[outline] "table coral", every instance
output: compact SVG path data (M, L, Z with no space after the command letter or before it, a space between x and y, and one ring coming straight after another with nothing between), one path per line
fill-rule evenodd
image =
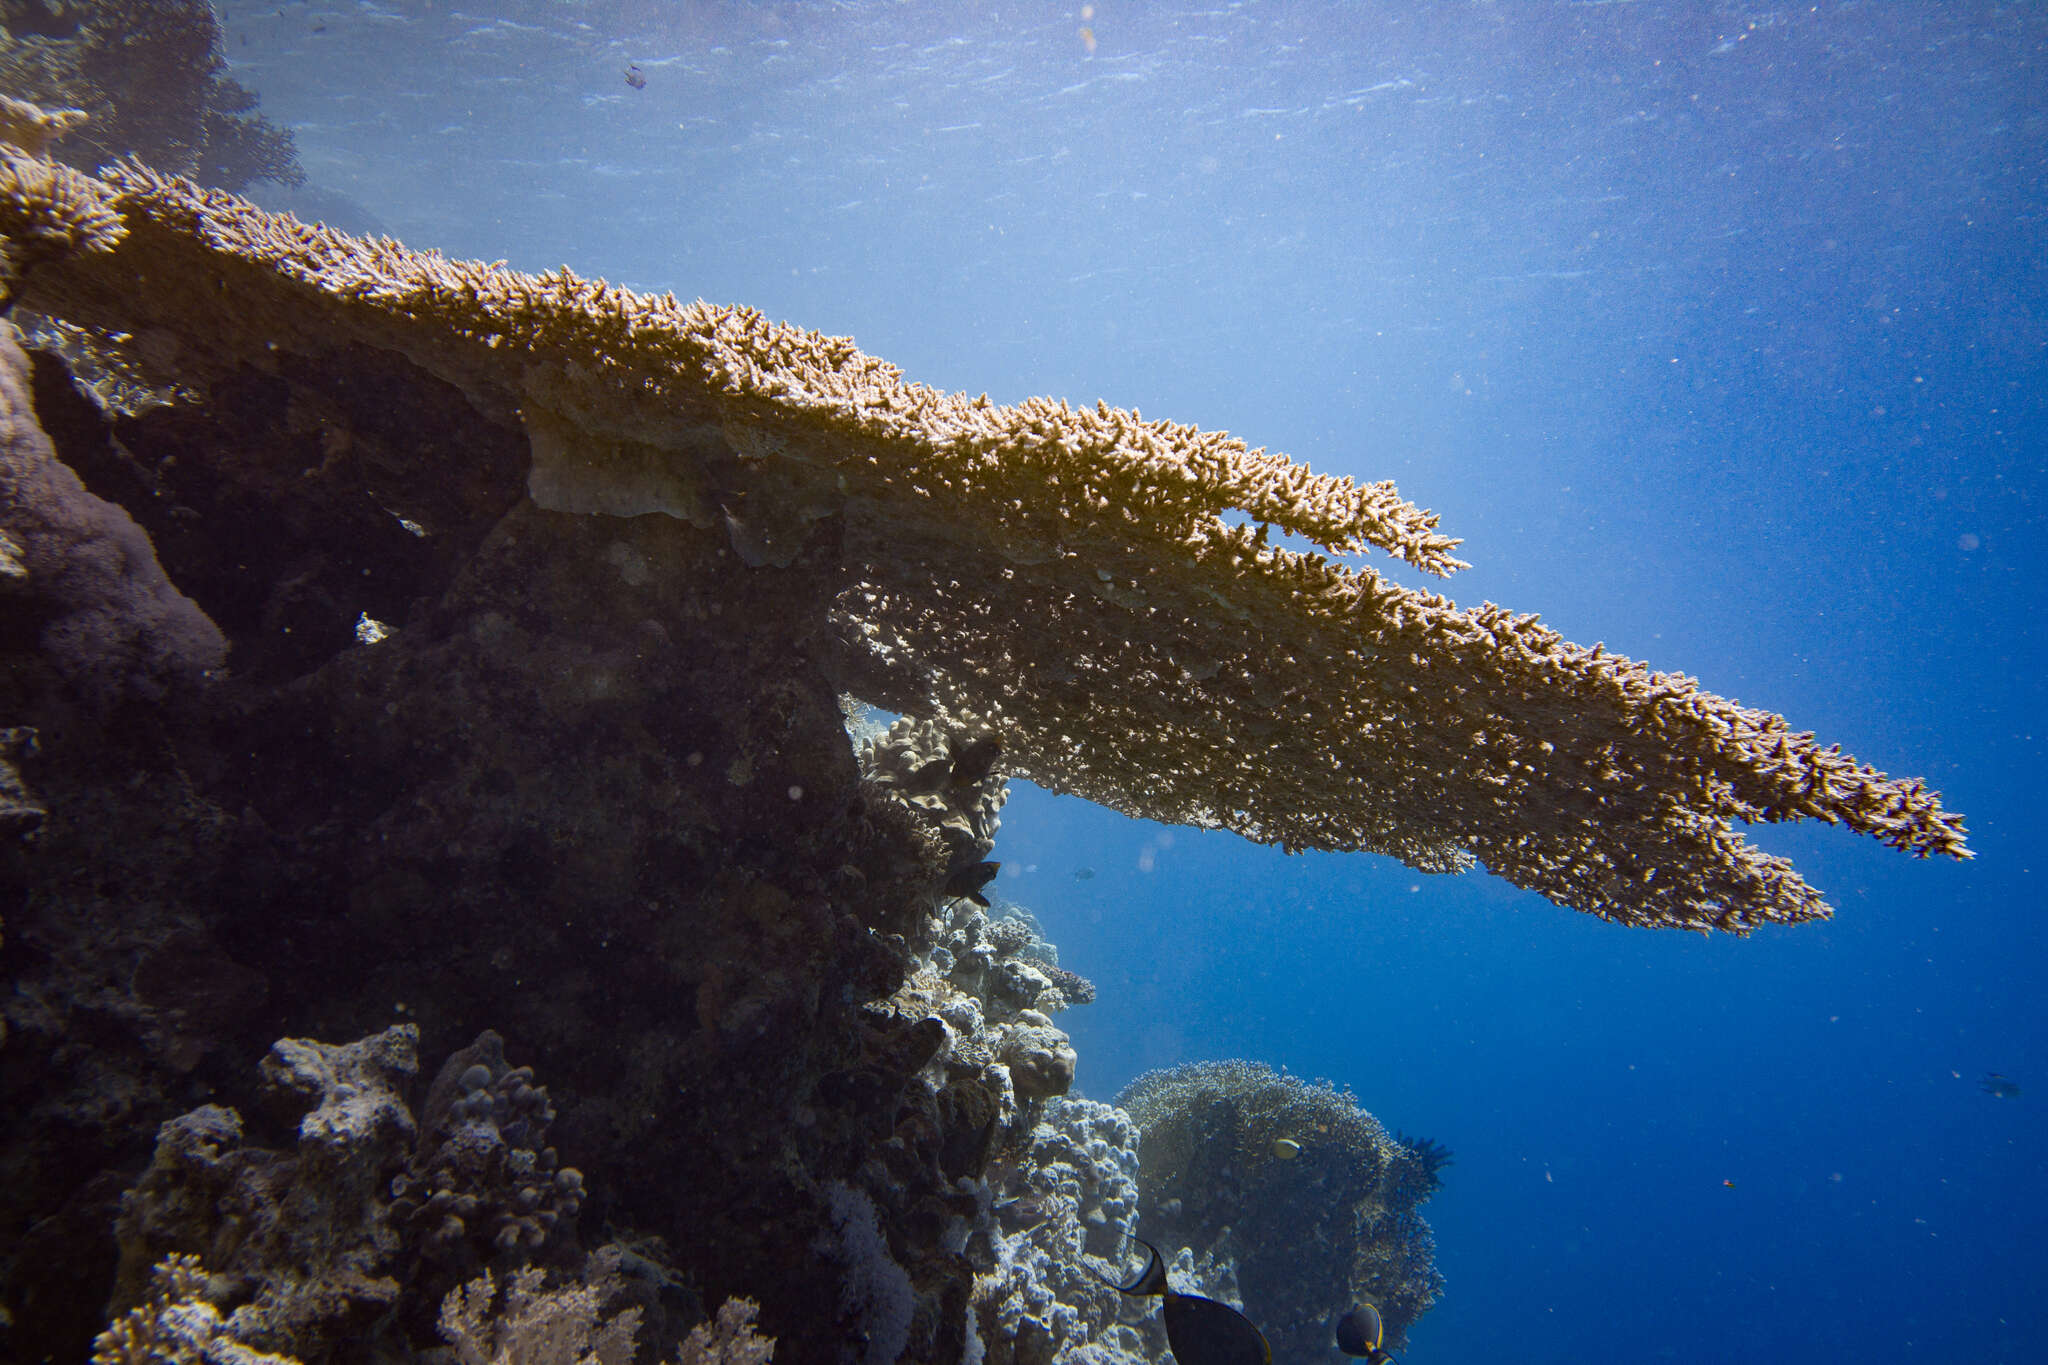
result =
M1921 781L1893 779L1758 711L1490 604L1467 610L1338 558L1377 546L1429 573L1459 568L1434 520L1381 485L1331 478L1225 436L1110 408L1036 399L1010 406L921 387L844 339L771 322L752 310L644 296L562 270L535 276L340 234L128 162L99 181L128 231L112 249L41 262L22 281L31 306L110 333L150 331L164 377L187 382L297 356L344 364L352 346L394 352L460 390L491 421L523 424L534 456L529 489L548 506L618 515L656 510L723 533L744 564L787 567L805 549L836 555L853 577L836 595L845 689L906 713L978 712L1000 731L1009 770L1140 816L1235 831L1294 849L1366 849L1436 871L1477 864L1559 903L1626 923L1734 931L1824 916L1829 907L1785 862L1746 843L1735 824L1819 818L1920 855L1967 856L1960 822ZM0 222L21 222L52 202L30 177L0 192ZM1274 531L1317 547L1283 548Z

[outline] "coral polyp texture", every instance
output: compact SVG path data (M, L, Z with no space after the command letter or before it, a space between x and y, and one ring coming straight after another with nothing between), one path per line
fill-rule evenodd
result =
M746 566L785 568L807 552L833 558L837 684L864 699L913 716L974 715L1001 734L1006 771L1141 817L1233 831L1294 850L1373 850L1431 872L1478 865L1560 904L1624 923L1735 931L1826 916L1828 905L1787 863L1748 844L1735 825L1818 818L1919 855L1967 856L1960 822L1921 781L1893 779L1761 711L1704 691L1694 679L1567 641L1535 620L1490 604L1468 609L1335 558L1377 547L1430 574L1461 568L1434 519L1382 485L1329 477L1226 436L1114 409L1037 398L1011 407L917 385L847 340L772 322L753 310L643 296L563 269L536 276L310 226L133 163L119 164L88 198L119 214L125 236L94 225L66 255L40 227L9 255L20 277L4 282L27 307L146 346L157 380L201 387L240 368L356 365L366 349L396 356L459 391L487 420L523 430L531 453L528 494L553 512L670 515L724 536ZM20 166L0 181L0 225L77 221L78 187ZM1275 531L1312 543L1302 551L1270 543Z

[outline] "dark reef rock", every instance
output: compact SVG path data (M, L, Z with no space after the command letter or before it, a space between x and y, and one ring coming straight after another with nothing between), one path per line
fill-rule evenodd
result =
M512 1240L537 1253L581 1224L664 1241L701 1303L751 1295L782 1362L826 1361L877 1312L915 1360L960 1357L973 1271L957 1245L1010 1085L993 1057L928 1076L946 1028L885 1003L905 980L950 859L943 839L884 784L862 780L829 671L827 608L843 577L829 517L760 565L737 554L728 527L545 512L524 499L525 441L392 355L345 347L324 360L232 374L196 400L126 416L99 410L47 355L37 361L34 408L69 470L148 533L165 574L230 641L230 676L200 689L82 696L34 634L0 630L0 723L38 732L12 761L45 817L34 841L0 840L0 894L8 903L0 1057L0 1303L0 1355L81 1357L115 1285L114 1194L145 1171L156 1125L170 1123L124 1221L120 1304L135 1302L156 1252L190 1247L215 1275L231 1273L153 1194L169 1178L246 1184L263 1149L272 1177L311 1158L274 1131L252 1149L227 1115L261 1128L289 1072L247 1066L277 1036L360 1037L402 1022L436 1055L498 1027L549 1084L536 1109L498 1055L473 1061L490 1079L425 1101L436 1156L393 1155L402 1200L476 1199L458 1238L408 1222L356 1229L361 1291L329 1323L382 1303L380 1279L439 1249L447 1282ZM909 1294L877 1301L873 1245L856 1294L846 1247L865 1199ZM498 1177L527 1159L562 1163L532 1197ZM570 1163L593 1176L587 1192L563 1186Z
M0 730L0 840L26 837L39 829L47 812L28 789L12 760L25 749L32 752L35 740L34 731L26 727Z

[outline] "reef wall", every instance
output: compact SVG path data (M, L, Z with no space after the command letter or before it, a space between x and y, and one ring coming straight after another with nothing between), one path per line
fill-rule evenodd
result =
M157 1125L203 1103L238 1111L254 1145L288 1147L254 1064L280 1035L346 1041L398 1023L418 1029L427 1067L494 1026L549 1085L560 1160L606 1173L582 1221L654 1237L706 1302L751 1295L784 1360L839 1359L839 1338L875 1308L847 1294L846 1207L865 1200L882 1218L906 1298L889 1308L912 1358L958 1358L973 1275L939 1231L977 1209L970 1192L1005 1101L979 1080L926 1080L944 1028L889 1008L948 865L941 836L883 783L863 783L833 684L806 649L842 576L827 539L781 568L740 565L725 535L661 516L607 520L543 511L524 500L524 443L394 357L360 351L225 379L200 401L109 420L49 357L29 366L10 341L0 347L9 452L35 445L39 417L121 552L83 588L26 545L26 573L9 580L0 705L34 740L20 777L47 815L34 841L6 840L5 1046L0 1048L0 1239L12 1351L81 1357L111 1295L119 1195L148 1159ZM136 668L166 577L233 647L234 673ZM404 1273L414 1327L430 1336L439 1292L492 1259L490 1241L444 1274ZM88 606L107 622L103 655L77 649L66 623ZM406 483L422 447L439 448L463 474ZM431 533L383 508L395 498L432 519ZM846 1307L820 1332L817 1304ZM268 1344L305 1350L317 1333Z

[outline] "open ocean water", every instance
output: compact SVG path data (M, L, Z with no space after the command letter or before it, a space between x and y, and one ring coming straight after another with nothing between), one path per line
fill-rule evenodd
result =
M1968 819L1974 863L1922 864L1829 828L1759 830L1838 906L1833 922L1718 939L1614 928L1477 874L1433 879L1366 855L1286 857L1227 835L1151 826L1019 788L1004 815L1000 893L1032 910L1101 999L1067 1015L1086 1093L1106 1099L1147 1068L1241 1056L1347 1085L1386 1123L1455 1153L1429 1216L1448 1290L1412 1333L1411 1363L2048 1361L2048 1053L2042 816L2048 661L2048 6L1968 3L1114 3L284 3L221 6L233 73L296 138L310 186L257 198L422 247L754 307L856 341L923 382L1009 401L1044 393L1232 431L1332 472L1391 479L1465 541L1453 598L1497 601L1791 719L1892 773L1925 774Z

